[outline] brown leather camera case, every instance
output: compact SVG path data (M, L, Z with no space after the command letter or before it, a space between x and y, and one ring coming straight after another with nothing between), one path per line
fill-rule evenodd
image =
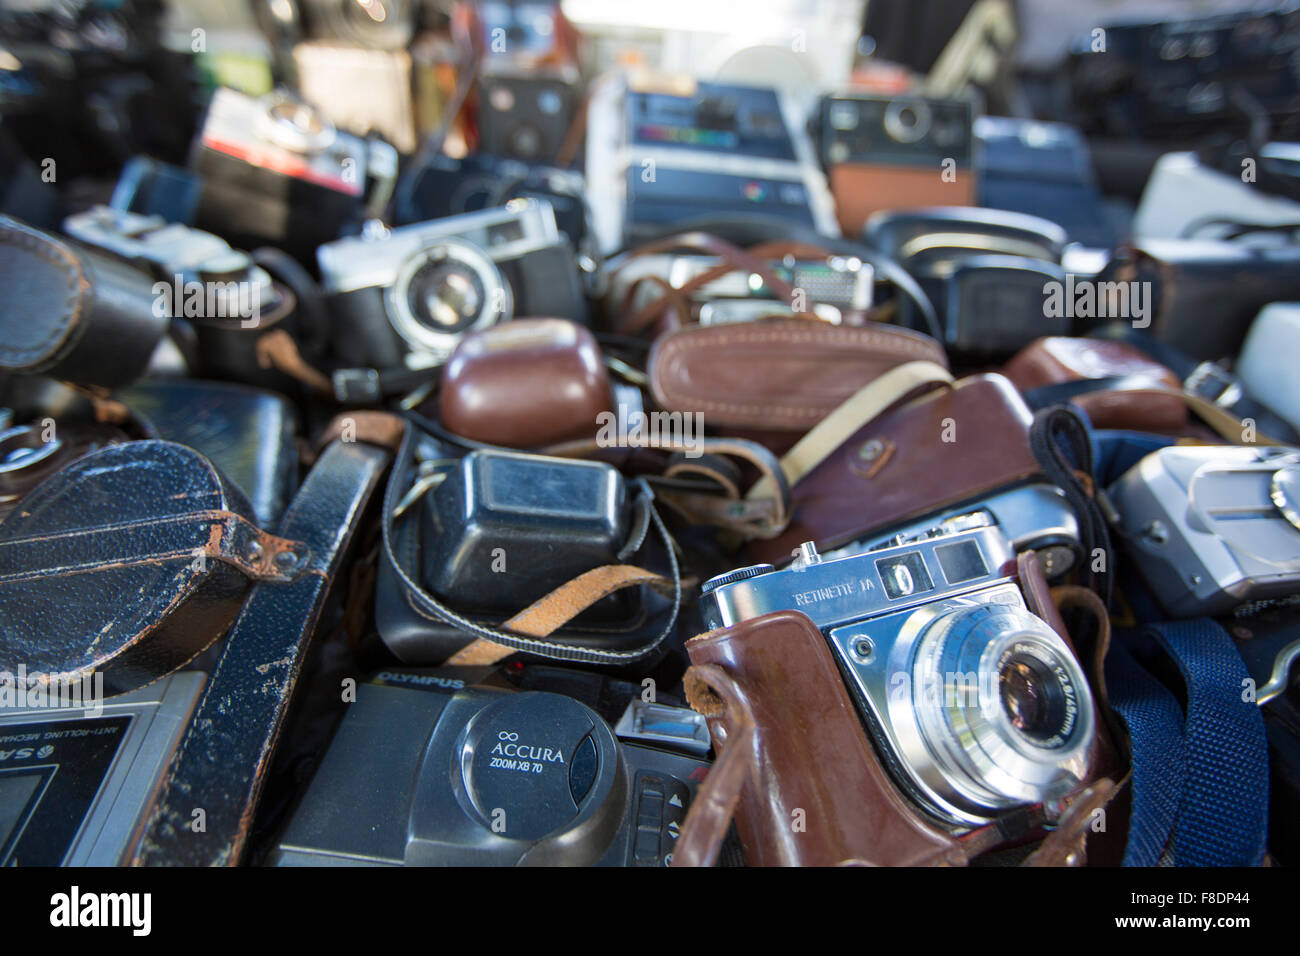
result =
M648 368L655 402L668 411L701 412L710 427L806 432L852 395L888 369L910 361L925 360L947 367L945 351L929 336L883 324L860 327L835 326L811 320L779 319L750 323L681 327L658 338L651 353Z
M823 550L839 547L871 532L1029 480L1041 471L1029 445L1028 434L1033 415L1009 381L998 374L969 376L889 411L862 427L794 486L794 512L787 530L775 538L750 542L749 558L759 562L786 563L799 543L812 540Z
M601 351L589 330L564 319L523 319L465 336L449 358L443 374L440 400L441 420L453 433L480 442L524 449L595 435L598 414L613 410L613 394Z
M697 710L705 711L719 756L691 811L674 854L674 865L700 865L733 812L747 863L752 866L869 864L876 865L964 865L967 855L956 838L926 822L900 795L879 762L841 678L826 641L808 617L796 611L779 611L692 638L686 645L692 664L687 689Z
M1120 342L1055 336L1036 339L1007 362L1002 373L1023 392L1043 386L1079 380L1137 376L1150 379L1153 388L1138 392L1119 390L1105 390L1075 396L1071 401L1085 411L1095 427L1163 432L1183 430L1188 421L1187 406L1180 394L1181 384L1172 371L1149 358L1135 347ZM1173 394L1166 396L1159 394L1159 388L1168 388Z

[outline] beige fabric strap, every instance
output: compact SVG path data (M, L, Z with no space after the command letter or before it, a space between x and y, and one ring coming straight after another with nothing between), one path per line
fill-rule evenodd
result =
M936 362L914 361L893 368L857 391L804 436L780 461L781 469L792 487L867 423L873 420L910 394L926 386L953 383L953 376ZM771 494L769 479L763 478L750 489L747 499L760 498Z
M671 588L670 583L662 576L631 565L606 565L588 571L567 582L541 598L506 622L503 629L534 638L545 638L601 599L623 588L643 584ZM479 637L463 647L446 661L446 666L484 666L493 664L516 651L511 648Z

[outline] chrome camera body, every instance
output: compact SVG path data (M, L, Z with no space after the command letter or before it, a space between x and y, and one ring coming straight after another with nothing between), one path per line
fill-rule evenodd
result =
M1095 722L1094 708L1085 675L1067 644L1048 624L1028 609L1015 575L1016 555L1012 544L997 527L984 526L956 532L932 531L875 551L828 560L806 543L791 566L779 571L766 564L743 568L706 581L700 605L707 625L717 628L777 610L792 609L805 613L826 636L881 758L902 791L920 808L948 826L963 828L982 825L1017 807L1041 803L1050 820L1060 811L1062 800L1084 780L1090 763Z

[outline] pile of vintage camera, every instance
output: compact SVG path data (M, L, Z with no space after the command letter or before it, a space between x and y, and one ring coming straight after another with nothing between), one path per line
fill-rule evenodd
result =
M158 47L160 3L72 4L5 14L0 141L5 174L0 254L0 865L22 864L1135 864L1299 862L1300 695L1289 671L1300 651L1299 248L1291 153L1261 151L1259 183L1235 176L1238 152L1169 154L1152 174L1138 219L1168 219L1202 181L1216 236L1139 239L1108 221L1081 134L1060 124L980 117L969 98L827 92L810 108L778 89L625 72L583 79L556 3L457 4L448 26L465 53L439 122L418 151L348 131L288 85L258 97L225 86L196 96L187 58ZM387 23L331 19L331 4L305 4L305 30L343 33L388 53L411 45L403 3ZM1171 57L1146 58L1152 24L1130 50L1114 30L1115 58L1157 86ZM1173 109L1130 84L1121 98L1131 113ZM1234 36L1241 19L1203 24L1205 36ZM1300 45L1293 15L1270 34Z

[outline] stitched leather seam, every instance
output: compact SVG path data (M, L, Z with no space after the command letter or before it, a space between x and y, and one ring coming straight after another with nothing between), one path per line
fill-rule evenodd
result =
M845 344L878 349L882 354L898 356L898 365L910 358L928 359L946 367L946 357L928 341L878 329L846 329L838 327L834 332L813 328L775 329L769 328L727 329L708 336L709 343L718 346L771 344L832 346ZM690 332L661 341L652 383L661 404L669 408L688 408L693 411L735 414L801 420L818 420L825 415L826 408L801 405L764 404L729 402L692 394L665 380L664 370L692 354L690 339L701 337ZM833 341L837 336L843 338L846 331L853 337L845 343Z
M75 346L78 338L75 334L81 323L83 296L90 284L75 257L65 248L38 235L11 225L0 233L0 242L25 249L64 272L68 283L68 292L64 307L64 322L52 325L45 338L26 349L0 343L0 354L8 363L28 366L35 360L46 358L39 366L33 366L33 370L41 371L52 367L67 356ZM53 353L47 356L47 351L57 345Z

